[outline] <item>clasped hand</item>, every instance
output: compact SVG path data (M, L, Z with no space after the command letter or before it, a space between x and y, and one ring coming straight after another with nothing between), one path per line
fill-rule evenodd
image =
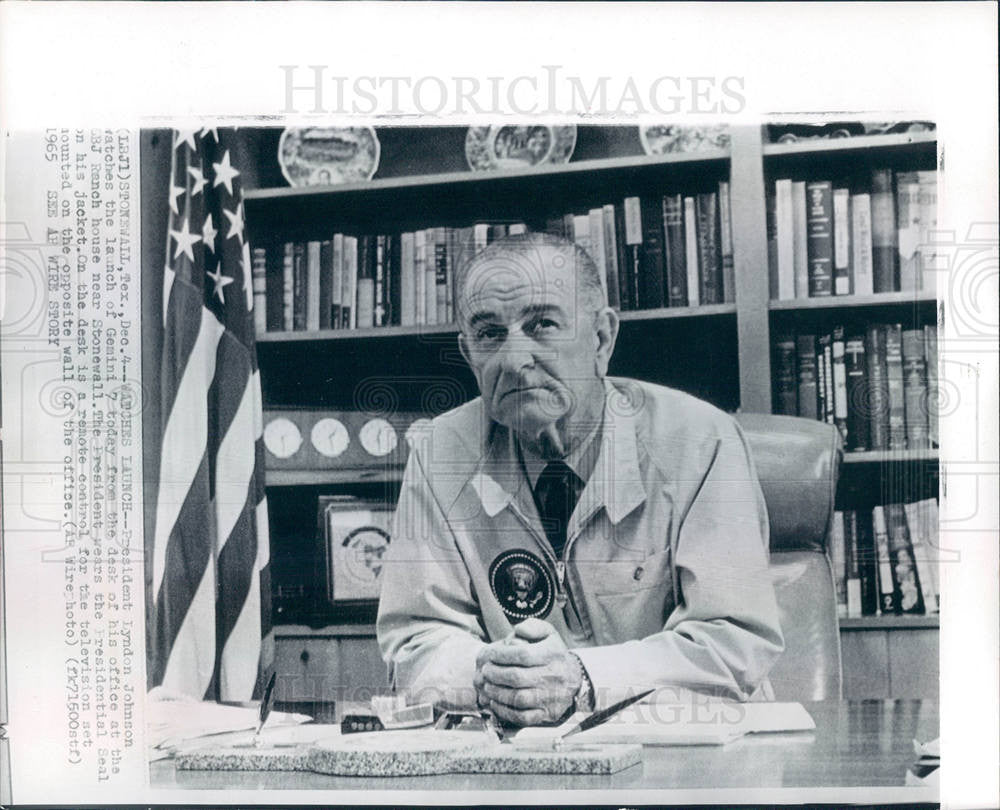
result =
M542 620L529 618L515 626L513 635L484 647L477 657L474 682L480 707L487 708L503 721L521 726L541 725L558 722L568 712L581 685L582 676L578 662L552 625Z

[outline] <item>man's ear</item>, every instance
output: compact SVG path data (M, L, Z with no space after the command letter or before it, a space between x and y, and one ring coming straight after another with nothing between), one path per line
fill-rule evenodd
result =
M607 373L611 357L613 353L619 330L619 317L617 312L609 306L605 306L596 314L595 333L597 341L595 363L597 376L603 378Z
M459 331L458 336L458 345L462 356L471 369L472 364L466 336L462 331Z

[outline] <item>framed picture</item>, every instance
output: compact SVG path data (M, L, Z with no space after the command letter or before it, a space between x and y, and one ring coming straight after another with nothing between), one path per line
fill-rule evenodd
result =
M326 594L330 604L335 604L360 600L377 600L379 596L383 557L390 542L389 529L393 507L383 502L344 496L321 496L318 501L319 520L326 553Z

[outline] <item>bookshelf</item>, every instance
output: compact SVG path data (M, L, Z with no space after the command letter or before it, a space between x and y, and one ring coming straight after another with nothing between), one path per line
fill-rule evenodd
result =
M698 194L725 179L730 183L735 289L735 303L625 311L611 373L643 378L684 389L730 411L771 412L773 407L773 339L780 332L891 320L912 327L937 323L937 304L934 292L913 291L781 300L770 299L766 197L776 177L860 178L877 166L897 170L934 169L936 162L936 133L893 134L785 144L764 144L761 127L735 127L730 150L653 157L632 155L580 160L559 166L488 173L440 171L336 187L255 189L245 193L246 216L252 243L272 250L282 242L330 238L323 234L399 232L439 226L461 227L477 221L522 221L540 229L548 213L585 210L632 195L664 194L666 189ZM476 395L476 387L455 346L454 323L319 331L270 331L258 335L258 353L265 407L349 408L356 384L373 377L395 381L398 407L417 411L429 383L450 380L450 407ZM937 615L842 618L846 697L921 697L937 691ZM315 496L332 492L394 499L402 476L399 466L365 470L269 471L267 477L272 518L272 559L303 559L300 546L315 530ZM276 617L280 664L291 674L314 671L318 657L294 652L327 638L337 646L347 637L361 672L380 672L370 610L351 613L320 609ZM884 479L904 479L909 492L920 497L936 497L938 452L934 449L846 452L837 499L838 509L870 504ZM670 346L670 352L644 351L642 346ZM901 667L917 672L900 681ZM864 669L874 673L859 679L852 673Z

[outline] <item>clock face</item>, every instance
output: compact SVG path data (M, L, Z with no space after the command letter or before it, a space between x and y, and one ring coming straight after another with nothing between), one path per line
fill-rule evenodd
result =
M374 418L365 423L360 432L360 440L363 447L370 455L379 457L390 454L397 446L398 438L395 430L389 422L381 418Z
M311 433L311 443L321 455L331 458L335 458L341 455L347 448L350 442L350 437L347 429L342 422L336 419L327 417L319 420L314 424Z
M263 436L265 446L269 452L278 458L288 458L295 454L302 444L302 436L297 426L290 420L284 417L278 417L273 419L265 426Z

